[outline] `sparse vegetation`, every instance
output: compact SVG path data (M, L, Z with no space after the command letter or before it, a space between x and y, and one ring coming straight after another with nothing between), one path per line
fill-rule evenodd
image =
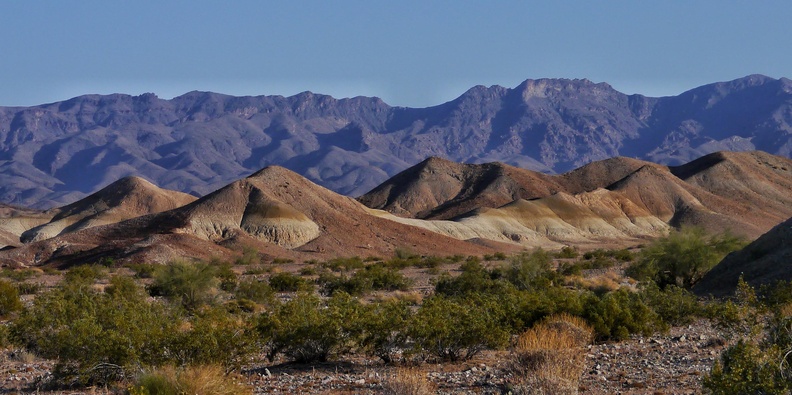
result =
M211 303L214 299L219 281L215 276L217 272L216 268L205 263L191 263L178 261L159 267L154 274L154 280L149 289L150 294L165 297L189 310L194 310L202 305Z
M309 289L310 285L306 280L297 275L285 272L281 272L271 276L269 280L269 284L272 289L278 292L295 292Z
M0 279L0 319L8 317L9 315L22 309L22 304L19 297L18 289L11 283Z
M252 393L251 389L233 376L226 374L222 367L217 365L203 365L194 367L178 368L167 366L142 374L136 378L135 382L128 390L128 395L177 395L181 394L202 395L247 395Z
M520 335L512 353L508 368L515 377L515 382L510 385L512 394L577 394L579 380L585 366L586 353L583 349L593 339L593 330L585 321L578 317L563 314L549 317Z
M627 270L626 274L640 281L652 280L662 288L672 285L689 289L694 285L716 264L727 254L744 246L746 242L728 233L709 237L701 228L685 228L679 231L673 231L669 236L657 240L642 250L638 260Z
M314 293L301 292L293 299L274 307L272 311L262 314L258 320L257 328L262 339L266 339L269 360L273 360L277 354L282 354L297 362L305 363L325 361L337 355L348 352L355 344L355 339L359 331L359 316L361 308L359 303L344 293L337 293L325 303Z
M415 369L403 368L399 368L393 373L387 376L382 384L381 395L427 395L435 392L435 386L427 379L426 375Z
M413 352L420 354L428 354L442 360L456 361L461 360L468 360L483 350L489 348L497 349L505 346L508 341L509 333L502 324L502 317L498 314L501 310L495 306L496 302L492 299L454 298L449 298L438 295L425 300L422 305L411 319L408 328L408 335L414 342L415 346Z

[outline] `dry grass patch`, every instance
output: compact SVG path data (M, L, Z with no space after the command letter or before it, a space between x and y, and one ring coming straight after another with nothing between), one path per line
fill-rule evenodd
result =
M129 388L128 395L178 395L182 394L199 395L252 395L252 389L241 381L236 375L227 375L219 365L205 365L179 369L172 367L166 367L144 374L138 378L135 384Z
M580 376L585 368L585 347L593 338L593 330L583 319L565 314L561 314L547 318L519 336L508 367L514 378L512 392L516 394L577 394Z
M399 368L392 374L387 376L382 383L380 394L387 395L425 395L435 393L436 389L433 383L429 381L424 373L416 369L403 368Z

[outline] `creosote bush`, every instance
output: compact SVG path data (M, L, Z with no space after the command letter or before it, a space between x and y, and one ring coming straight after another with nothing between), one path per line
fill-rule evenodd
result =
M57 359L54 375L60 384L102 384L129 377L142 366L160 366L168 364L220 364L227 369L238 367L255 349L256 338L252 321L246 315L232 315L223 309L202 307L185 314L185 310L148 298L143 289L129 277L113 276L104 292L97 291L83 276L70 276L56 288L37 296L31 307L24 309L8 328L11 342L43 357Z
M213 303L219 281L215 276L218 268L202 262L194 263L178 261L158 267L154 274L154 280L149 289L150 294L157 296L164 296L181 305L188 310L193 310L203 305Z
M23 311L10 327L10 337L13 342L42 357L58 359L54 374L63 382L96 383L105 383L122 377L138 364L159 364L167 358L162 352L166 347L168 335L174 332L178 320L162 305L148 302L141 288L128 289L125 284L115 287L116 291L109 293L100 293L88 285L82 277L67 277L65 283L56 289L37 296L32 307Z
M297 362L305 363L326 361L335 356L349 352L356 344L356 339L359 335L359 316L362 311L360 303L345 293L339 292L325 302L313 293L299 292L295 298L276 306L270 311L258 316L257 329L262 339L266 339L269 360L273 360L280 353Z
M19 293L17 287L5 280L0 280L0 319L5 318L15 312L21 310L23 306L19 297Z
M437 295L426 299L410 321L407 332L415 344L414 352L420 354L426 353L440 360L458 361L470 359L483 350L489 348L496 349L504 347L508 341L509 333L502 324L503 318L495 300L491 298L449 298Z
M652 280L662 288L672 285L689 289L694 285L716 264L727 254L745 246L744 241L728 233L713 236L707 235L702 228L684 228L679 231L673 231L666 237L657 240L642 250L637 261L627 269L626 274L640 281Z

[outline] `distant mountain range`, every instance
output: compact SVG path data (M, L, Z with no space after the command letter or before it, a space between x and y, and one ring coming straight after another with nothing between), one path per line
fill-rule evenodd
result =
M760 150L788 158L792 155L792 80L753 75L741 79L702 86L673 97L654 98L619 93L606 83L560 79L528 80L514 88L476 86L451 102L428 108L391 107L378 98L359 97L341 100L308 92L289 97L274 96L236 97L207 92L192 92L167 101L152 95L85 95L61 102L31 107L0 107L0 202L42 209L70 204L128 175L140 176L161 187L201 196L270 165L280 165L334 191L349 196L360 196L397 173L432 156L468 163L500 162L546 173L561 173L594 161L621 156L678 166L710 152Z

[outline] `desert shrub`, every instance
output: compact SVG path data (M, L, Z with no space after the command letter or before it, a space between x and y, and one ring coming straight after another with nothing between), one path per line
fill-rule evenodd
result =
M274 264L283 264L294 263L294 260L290 258L274 258L272 262Z
M756 344L748 341L741 340L736 344L723 351L719 361L715 363L710 372L703 380L703 386L713 395L781 394L788 394L791 388L790 382L784 377L780 368L782 356L780 351L777 347L761 348Z
M238 276L233 270L231 265L227 263L221 263L217 265L212 265L214 273L213 274L219 281L219 288L224 291L228 292L232 292L236 289L237 285Z
M531 253L524 253L514 256L510 260L509 265L505 270L505 278L519 289L523 290L527 290L538 287L546 287L550 285L554 274L551 270L552 257L548 252L541 249L538 249Z
M399 247L394 250L394 254L396 258L405 260L417 257L420 257L408 248L400 247Z
M390 363L396 360L397 356L405 349L407 342L407 336L405 328L411 317L411 311L407 302L402 300L389 300L364 306L361 317L361 337L360 342L367 354L378 357L386 363Z
M270 361L280 352L298 363L325 361L332 357L349 351L354 345L359 332L359 316L361 312L361 305L346 294L338 292L325 303L314 293L301 292L293 299L277 306L271 311L261 315L256 325L262 339L266 339Z
M302 290L306 290L310 288L310 284L304 279L297 275L286 272L281 272L271 276L269 280L269 284L272 289L278 292L296 292Z
M247 357L257 350L256 343L258 337L255 332L255 327L252 321L243 316L235 315L222 308L209 308L199 310L171 334L167 342L169 351L168 359L181 366L192 365L219 364L227 369L238 368L247 361Z
M589 300L584 305L583 317L591 324L595 331L597 338L601 339L624 340L634 333L640 333L647 336L659 330L666 329L659 315L644 303L640 295L625 288L622 288L616 291L605 294L601 298L594 295L589 296Z
M252 266L254 267L247 268L244 272L245 275L259 275L271 272L271 268L270 267L258 266Z
M347 271L364 268L365 264L361 258L354 256L356 257L344 258L337 258L326 261L321 264L322 267L336 272Z
M507 367L515 378L510 388L513 393L577 394L579 379L585 367L586 352L582 349L593 339L593 329L581 318L563 314L547 318L519 336Z
M666 323L674 326L687 325L694 321L696 318L705 316L704 307L690 291L673 285L669 285L664 289L660 289L655 283L648 283L641 288L640 294L644 302Z
M304 267L299 270L299 274L302 276L310 276L317 275L318 273L317 269L313 267Z
M270 285L266 282L253 279L247 279L239 282L235 291L235 297L238 299L244 299L263 304L271 304L274 300L274 291Z
M0 276L19 282L24 281L37 275L41 272L36 270L30 269L4 269L0 272Z
M9 330L8 325L4 324L0 324L0 349L4 349L10 346L11 344Z
M792 282L780 280L775 282L761 286L758 292L758 294L764 304L770 307L778 307L792 303Z
M560 264L558 269L558 273L563 276L580 276L584 268L582 264L575 262L565 262Z
M402 368L398 368L394 373L387 375L381 384L382 387L379 393L385 395L426 395L435 393L435 387L427 378L425 374L416 369Z
M240 379L225 373L222 367L215 365L201 365L179 369L169 366L151 371L138 376L134 383L128 390L128 395L177 395L181 394L200 395L248 395L252 393L252 389L242 383Z
M452 277L448 275L441 275L435 282L435 293L447 296L460 296L472 293L497 293L506 286L503 281L498 281L492 273L475 260L465 261L460 267L462 273L456 277Z
M0 318L7 318L9 315L22 309L23 307L22 303L19 297L19 293L17 287L5 280L0 280Z
M397 271L378 264L375 264L359 270L350 277L342 276L335 276L329 273L324 273L319 277L318 282L322 287L324 294L331 295L337 291L342 291L352 295L362 295L375 290L385 290L389 291L404 290L408 289L411 281Z
M695 284L716 264L727 254L744 246L745 242L738 238L727 233L719 235L709 236L700 228L685 228L673 232L666 237L657 240L642 250L638 260L627 269L626 274L640 281L653 280L662 288L668 285L674 285L690 289Z
M554 254L555 258L570 259L576 258L580 255L577 249L573 247L565 246L559 251Z
M216 268L205 263L191 263L180 261L176 261L160 267L155 271L153 283L149 287L150 294L154 296L163 296L189 310L194 310L203 305L213 302L216 295L218 281L215 276Z
M244 247L242 251L242 255L234 260L234 264L240 266L246 266L256 264L261 264L261 258L258 252L255 248L249 247Z
M25 282L21 282L14 285L20 295L34 295L38 293L42 288L42 283Z
M69 269L64 276L64 282L71 283L92 284L99 279L105 278L107 274L107 268L99 265L91 264L93 265L81 265L75 266Z
M152 278L155 272L160 265L151 263L129 263L124 266L128 268L134 272L136 278Z
M479 298L449 298L438 295L428 298L413 316L408 326L408 334L415 344L414 351L420 354L427 353L441 360L449 360L454 361L470 359L481 351L488 348L497 349L506 345L509 336L508 329L503 324L503 318L498 313L502 312L493 299Z
M66 382L77 381L81 383L102 383L119 378L139 364L158 364L166 358L161 350L167 349L166 340L179 321L161 305L148 302L141 288L129 290L125 285L122 292L100 293L81 281L71 282L66 281L62 286L38 296L31 307L22 311L18 318L10 326L10 337L13 342L40 356L59 360L54 371L57 378Z

